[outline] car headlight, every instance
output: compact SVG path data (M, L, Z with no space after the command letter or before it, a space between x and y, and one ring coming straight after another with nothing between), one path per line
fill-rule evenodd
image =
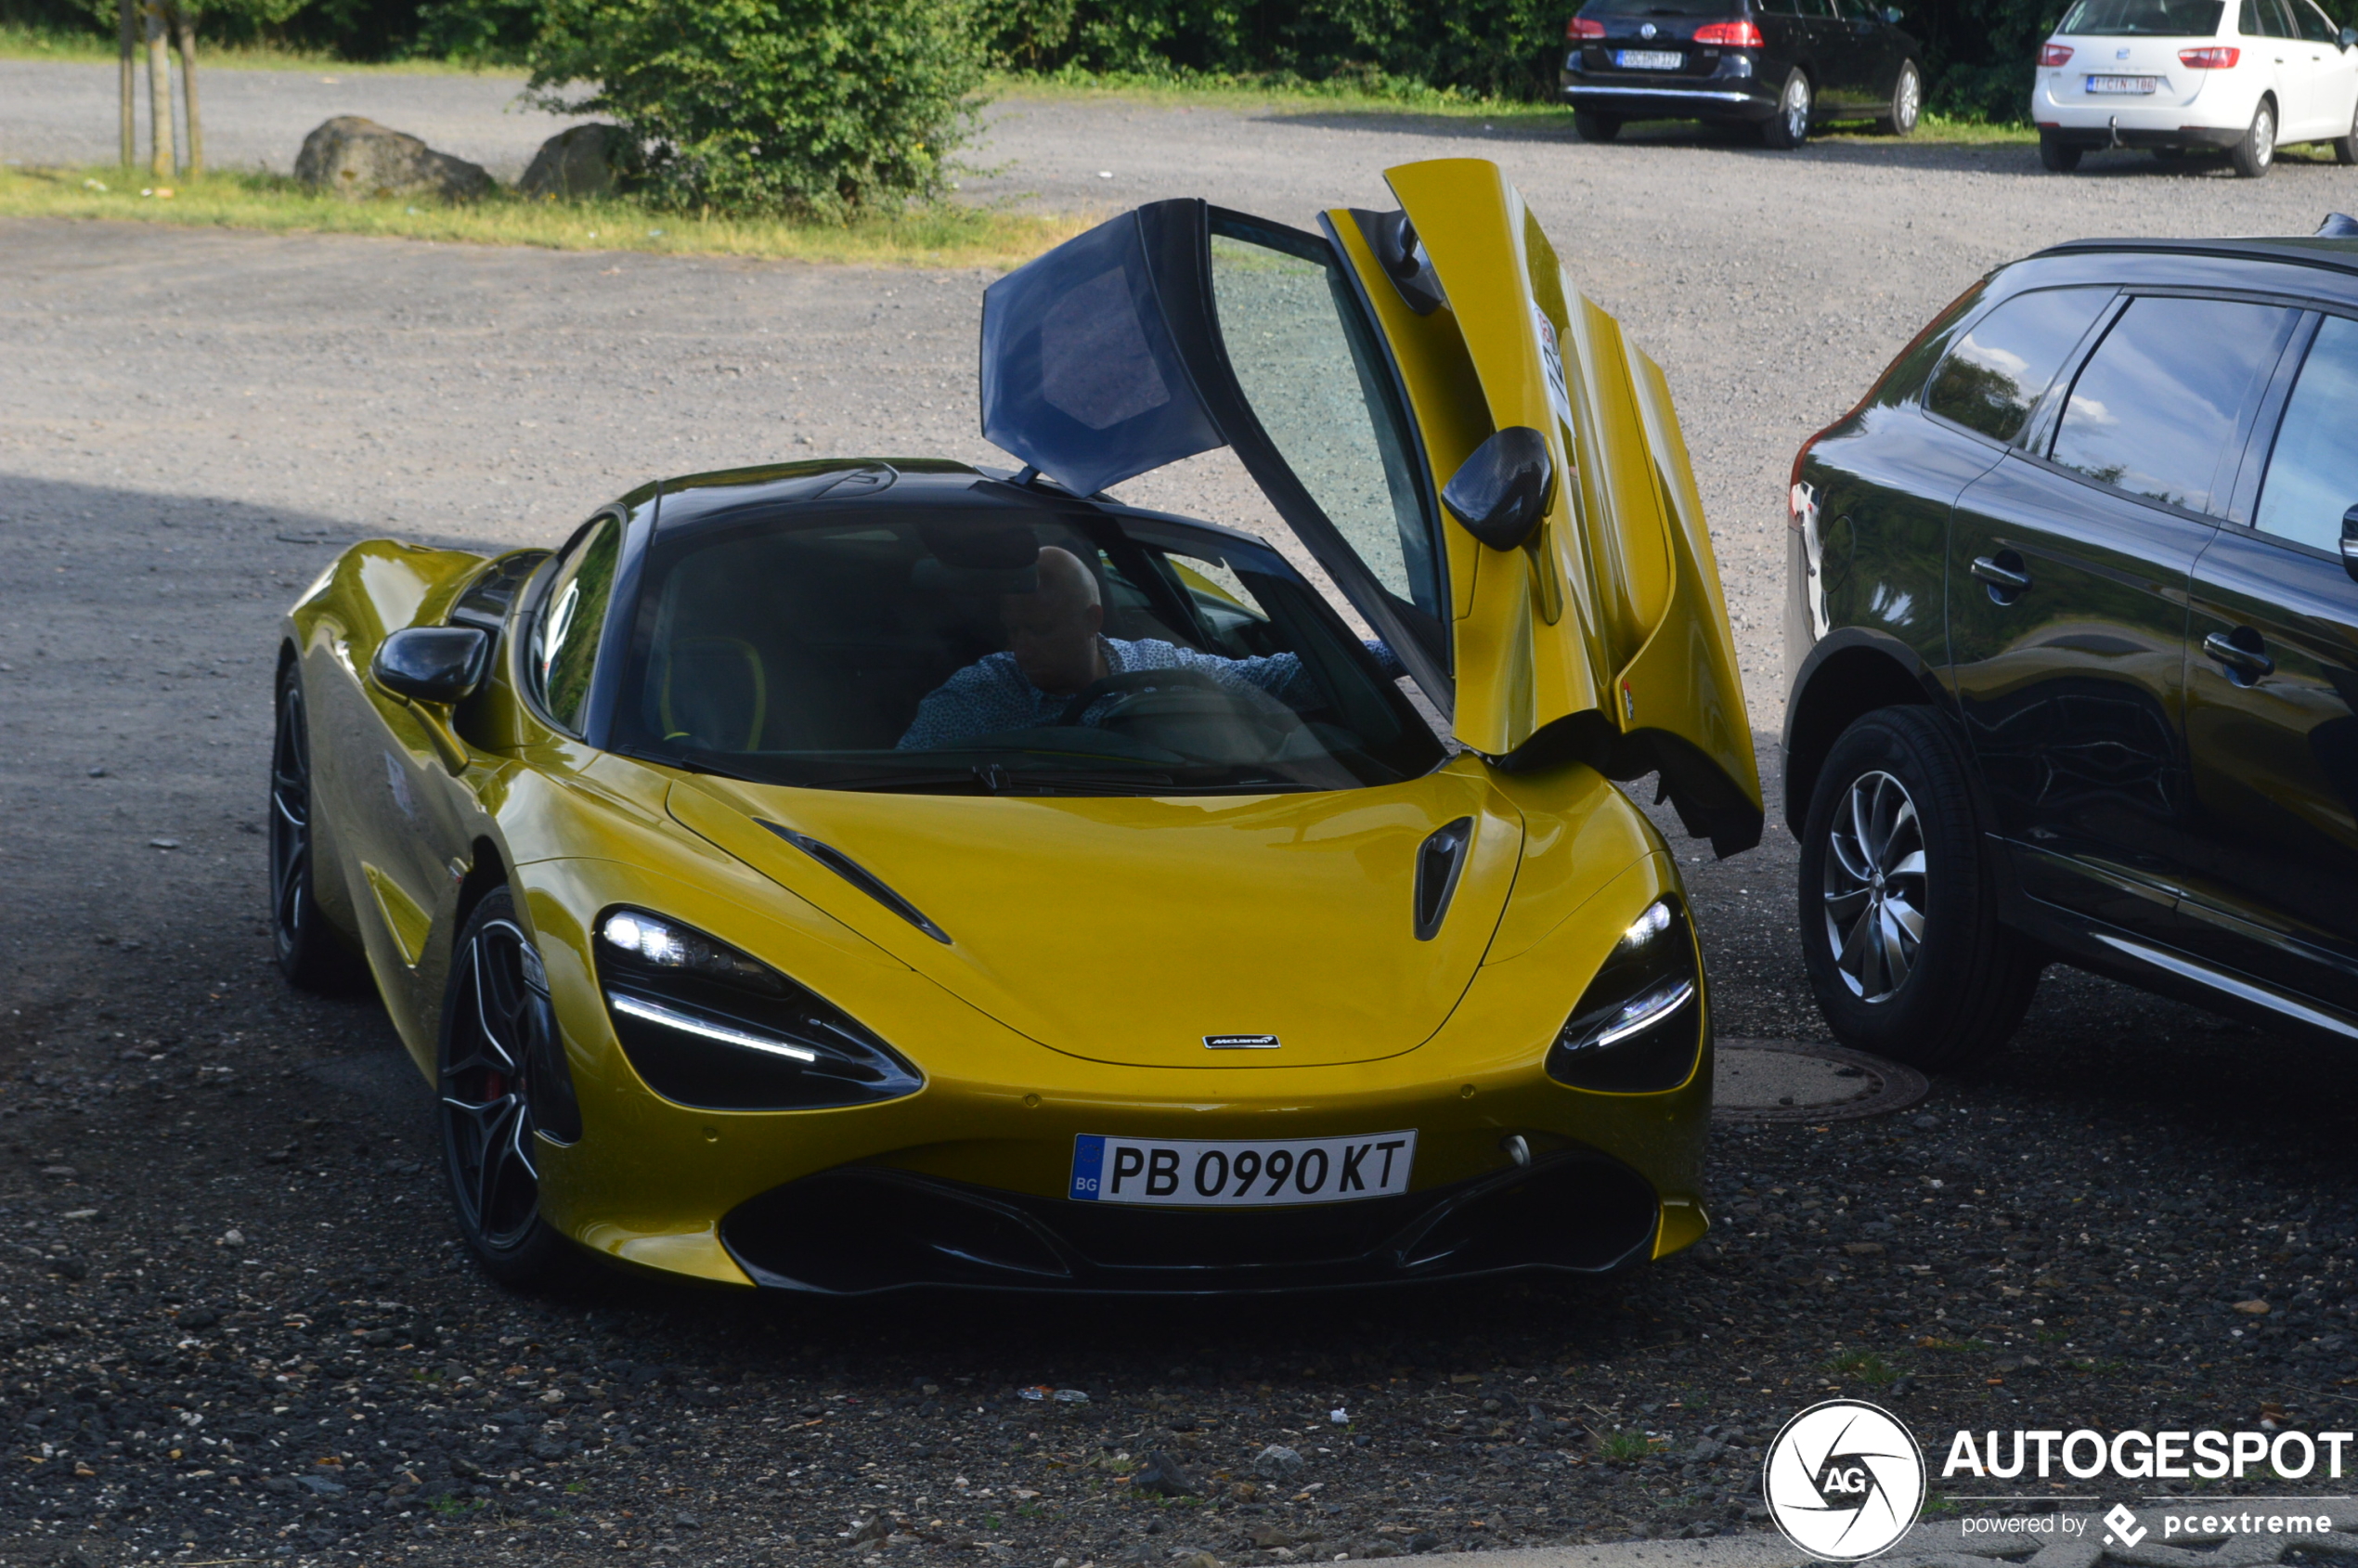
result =
M1674 899L1663 898L1651 904L1626 930L1553 1042L1546 1059L1546 1072L1555 1080L1575 1088L1623 1093L1660 1092L1679 1086L1692 1074L1702 1044L1704 1009L1699 956L1684 911Z
M602 991L615 1033L633 1068L655 1093L682 1105L726 1109L805 1109L874 1103L914 1093L925 1082L916 1068L847 1014L765 964L676 921L634 909L616 908L600 916L594 943Z

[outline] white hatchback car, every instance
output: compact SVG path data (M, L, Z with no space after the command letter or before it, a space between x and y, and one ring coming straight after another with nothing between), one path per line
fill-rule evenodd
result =
M2146 148L2168 159L2198 149L2225 149L2243 177L2264 175L2279 145L2329 142L2339 163L2358 163L2358 30L2339 30L2311 0L2076 0L2041 50L2031 96L2044 167L2059 173L2075 169L2085 150L2111 147Z

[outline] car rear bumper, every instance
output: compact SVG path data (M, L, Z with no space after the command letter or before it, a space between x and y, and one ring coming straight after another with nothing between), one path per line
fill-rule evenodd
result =
M856 1297L906 1289L963 1289L1119 1295L1205 1295L1378 1286L1521 1273L1600 1275L1652 1257L1664 1212L1655 1190L1631 1168L1593 1151L1568 1151L1526 1166L1438 1187L1350 1204L1246 1210L1199 1210L1088 1203L982 1186L877 1164L844 1166L776 1187L740 1205L720 1221L719 1238L745 1275L764 1289Z
M1727 78L1713 79L1714 85L1605 82L1589 75L1575 76L1563 72L1560 84L1560 97L1576 110L1627 118L1710 119L1764 122L1776 112L1775 93L1756 84L1739 86Z
M2104 123L2093 125L2066 123L2040 125L2041 136L2066 146L2097 149L2114 146L2135 149L2171 148L2231 148L2244 138L2245 127L2229 128L2187 124L2150 127L2132 125L2124 119L2118 126Z

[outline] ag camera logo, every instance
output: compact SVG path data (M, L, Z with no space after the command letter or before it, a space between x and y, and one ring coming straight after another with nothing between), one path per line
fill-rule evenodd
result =
M1886 1411L1865 1402L1837 1399L1811 1406L1789 1420L1770 1445L1764 1469L1764 1496L1772 1519L1790 1542L1814 1558L1830 1562L1856 1562L1885 1553L1917 1522L1927 1486L1922 1450L1906 1428Z

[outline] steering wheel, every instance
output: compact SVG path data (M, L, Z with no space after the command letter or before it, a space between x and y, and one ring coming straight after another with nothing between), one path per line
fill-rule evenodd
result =
M1157 689L1183 686L1227 696L1228 689L1206 672L1184 667L1119 671L1095 680L1076 693L1055 722L1058 726L1077 726L1091 706L1108 695L1136 693Z

